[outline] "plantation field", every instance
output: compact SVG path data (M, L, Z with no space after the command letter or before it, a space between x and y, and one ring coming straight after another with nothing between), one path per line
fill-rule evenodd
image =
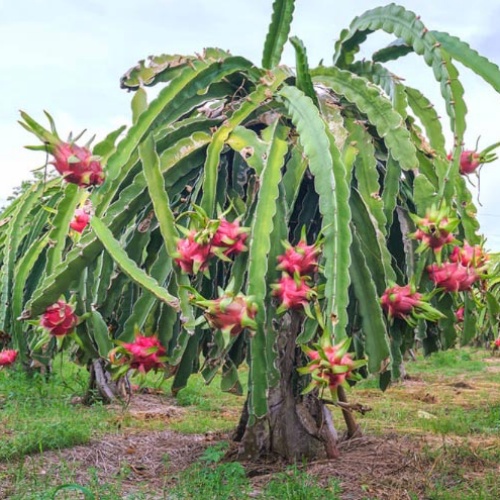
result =
M87 385L86 372L58 358L55 363L53 376L47 381L41 375L30 379L20 371L0 370L0 499L92 498L99 499L199 499L261 498L266 499L434 499L438 500L499 499L500 493L500 359L487 351L467 349L438 353L407 364L409 378L381 393L373 380L364 381L349 392L349 400L372 409L357 418L364 436L341 444L342 456L339 460L319 460L314 463L290 465L269 463L249 464L228 461L223 458L230 450L230 433L237 423L243 398L219 392L216 384L206 387L200 378L194 377L176 400L169 395L169 381L163 381L160 375L132 380L137 386L131 402L109 406L84 407L78 402ZM342 417L338 408L331 408L338 428L343 429Z

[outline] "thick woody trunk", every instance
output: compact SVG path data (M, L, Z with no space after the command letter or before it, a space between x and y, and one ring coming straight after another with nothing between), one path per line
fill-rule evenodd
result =
M92 404L99 401L107 404L113 402L116 398L120 399L129 398L131 392L129 380L127 376L113 382L111 374L108 370L107 363L104 359L95 359L89 366L90 377L88 389L83 401L84 404Z
M290 461L323 457L336 458L340 455L337 446L338 438L330 412L315 391L301 397L300 393L303 388L303 381L296 371L301 357L301 352L295 341L300 329L301 320L298 314L286 314L282 319L276 343L278 355L277 365L280 375L279 384L269 389L268 400L268 415L252 424L249 420L246 404L234 437L239 443L238 455L239 459L255 461L264 458L280 457Z

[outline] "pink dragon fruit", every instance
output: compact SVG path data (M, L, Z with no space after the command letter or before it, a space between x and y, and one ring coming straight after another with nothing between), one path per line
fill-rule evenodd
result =
M18 355L18 351L17 350L9 349L5 349L1 351L0 352L0 367L3 366L8 366L12 365L15 361Z
M91 217L87 210L83 208L79 208L75 210L73 218L70 223L70 228L79 233L82 233L89 223Z
M412 287L409 283L408 285L402 286L396 285L386 289L380 300L383 310L385 311L389 318L395 318L406 319L413 311L415 307L420 306L422 302L421 300L422 296L419 292L412 291Z
M428 297L416 292L410 284L403 286L395 285L387 288L384 292L380 300L381 305L391 322L395 317L404 320L411 325L415 325L417 319L422 318L431 321L436 321L444 316L428 302Z
M136 369L143 373L146 373L154 369L163 368L165 365L162 357L166 355L166 350L155 336L144 336L137 332L134 342L130 343L123 343L119 349L128 359L127 363L132 369ZM111 357L112 363L114 360L113 355Z
M365 364L364 360L353 361L351 354L348 351L351 339L347 339L334 346L328 345L327 346L315 345L315 350L308 347L303 347L304 352L311 360L306 366L298 369L299 373L304 374L310 374L312 377L312 382L305 392L308 392L317 386L322 387L327 387L333 391L347 380L355 380L358 378L353 373L354 370Z
M471 246L465 240L462 248L455 245L450 256L450 262L460 263L464 266L468 267L472 267L477 270L484 268L489 258L488 254L484 252L484 251L480 245Z
M459 167L460 174L464 175L468 175L475 172L482 163L480 154L475 151L467 150L461 151Z
M252 330L256 329L255 317L257 312L256 307L249 298L242 294L235 295L237 296L226 295L214 300L205 300L197 301L196 304L205 308L205 316L211 327L228 333L233 336L240 334L244 328L248 328Z
M472 284L481 279L474 268L465 266L459 262L444 262L442 265L434 264L427 267L430 279L439 287L448 292L464 291L471 290Z
M477 172L477 171L481 165L495 161L497 157L493 151L500 146L500 143L496 143L479 152L475 150L463 150L460 155L459 166L459 171L461 175L469 175ZM450 160L452 160L453 156L451 153L446 157Z
M232 222L228 221L224 218L222 218L212 239L211 244L212 245L211 252L216 255L217 255L221 249L223 256L230 257L247 250L245 243L248 236L248 229L241 227L238 220Z
M97 186L103 183L104 177L102 166L99 160L94 157L89 149L78 146L75 144L60 142L53 147L54 160L52 163L67 182L76 184L81 187Z
M276 258L279 264L277 268L287 273L292 276L296 273L300 276L309 275L317 270L318 266L318 255L320 251L316 245L307 245L306 240L300 240L296 246L291 246L288 242L285 243L286 249L284 253Z
M494 342L494 346L499 349L500 349L500 338L497 338Z
M295 279L285 274L276 284L270 286L273 288L272 295L277 296L281 303L280 309L299 309L303 307L308 307L309 300L310 300L314 297L315 293L306 283L304 278Z
M199 241L200 239L197 232L193 230L188 234L187 238L179 239L177 243L177 255L174 260L181 268L186 273L191 274L195 274L199 271L203 271L207 269L211 255L211 246L209 242Z
M458 323L462 323L464 320L465 312L465 308L462 306L455 311L455 318L457 322Z
M77 324L78 319L74 311L74 307L61 299L47 308L41 318L40 325L47 330L48 330L51 335L56 336L64 336L72 332Z

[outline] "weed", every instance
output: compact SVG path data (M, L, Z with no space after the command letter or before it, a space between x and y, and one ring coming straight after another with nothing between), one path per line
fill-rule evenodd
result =
M317 478L300 469L296 466L292 466L282 473L275 475L273 479L268 483L260 498L271 500L334 500L339 499L341 490L338 481L331 479L326 487L318 486Z

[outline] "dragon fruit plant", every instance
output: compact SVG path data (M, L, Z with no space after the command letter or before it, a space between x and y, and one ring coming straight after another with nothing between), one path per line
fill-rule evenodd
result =
M490 265L476 248L481 242L475 207L460 168L467 112L455 62L463 62L498 90L499 69L454 36L428 29L419 16L394 3L362 13L339 35L331 60L311 68L302 40L290 37L296 58L294 70L279 63L288 39L295 1L275 0L261 65L212 47L195 56L161 55L135 65L121 79L122 87L132 92L133 127L113 131L91 151L59 139L52 123L50 132L23 113L23 124L38 137L64 179L36 184L6 209L0 229L1 270L0 329L8 333L24 367L36 353L39 332L32 323L61 298L74 294L76 352L111 398L104 374L112 370L111 361L124 360L121 371L158 369L173 377L172 390L177 393L197 371L210 383L219 372L223 390L247 396L238 431L239 456L248 460L276 454L289 460L338 455L336 425L322 395L327 390L340 400L359 376L377 376L383 389L400 376L404 352L419 340L426 354L473 340L475 333L475 304L488 293L488 311L499 310ZM441 89L448 120L442 121L426 96L383 64L411 52L421 56ZM67 232L84 191L88 194L94 212L78 242ZM368 35L379 30L398 36L399 42L360 60L357 55ZM453 150L449 160L443 126L449 127ZM147 87L156 85L163 87L148 104ZM247 389L241 384L239 366L246 362ZM465 319L458 327L454 310L463 305ZM480 160L493 158L489 149Z

